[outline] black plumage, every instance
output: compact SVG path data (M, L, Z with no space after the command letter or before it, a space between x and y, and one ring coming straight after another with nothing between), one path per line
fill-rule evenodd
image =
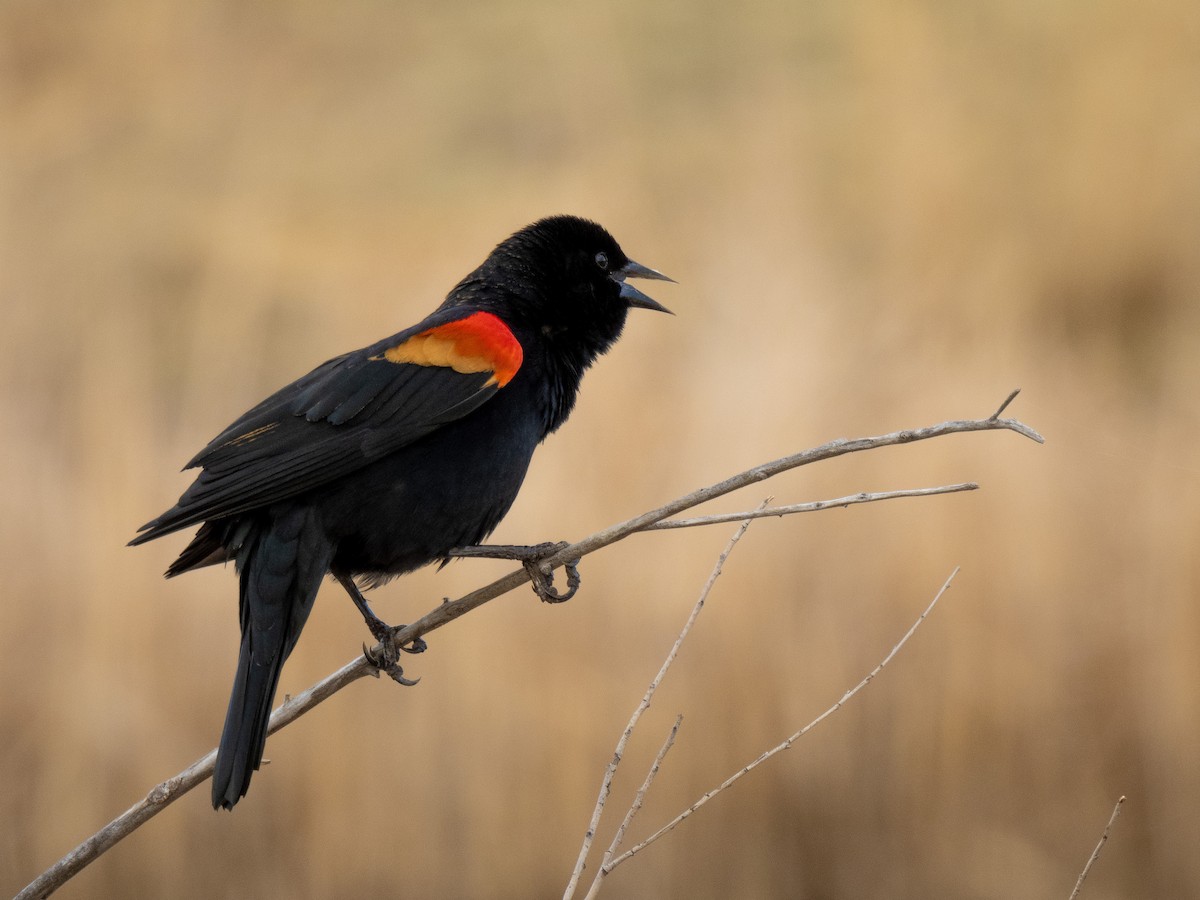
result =
M629 307L665 309L625 281L628 277L666 278L627 258L611 235L594 222L563 216L541 220L503 241L423 322L363 349L334 358L264 400L223 431L186 465L201 471L176 505L141 528L134 545L198 524L202 526L167 572L168 577L207 565L234 560L240 577L241 651L213 779L213 807L232 808L245 793L263 754L267 723L281 668L300 635L323 577L330 572L355 593L352 581L371 586L431 562L446 560L451 549L478 544L495 528L516 497L535 447L570 415L584 370L620 336Z

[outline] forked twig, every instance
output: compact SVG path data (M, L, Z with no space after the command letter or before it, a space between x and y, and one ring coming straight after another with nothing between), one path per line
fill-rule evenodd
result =
M997 420L1004 411L1020 393L1021 388L1015 388L1008 396L990 418L990 420Z
M682 714L678 714L673 726L653 762L642 785L639 789L612 841L602 857L601 867L585 895L585 900L593 900L598 893L602 882L604 867L615 854L622 841L627 830L633 819L643 806L645 797L667 753L673 745L683 718Z

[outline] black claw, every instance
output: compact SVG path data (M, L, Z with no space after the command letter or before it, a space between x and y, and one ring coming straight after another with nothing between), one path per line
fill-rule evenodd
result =
M398 665L393 666L384 670L394 681L403 686L416 686L419 682L421 678L412 679L408 679L403 676L403 669Z
M397 645L396 636L406 625L389 626L374 614L351 577L343 574L335 574L336 578L342 585L360 611L372 635L379 644L379 648L367 648L364 644L364 658L379 672L385 672L397 683L407 686L416 685L420 679L408 679L403 676L403 669L398 663L402 651L415 654L423 652L428 648L426 642L419 637L411 641L408 646Z
M425 652L428 648L427 642L423 638L419 637L412 641L409 645L398 648L403 651L414 655ZM397 631L406 626L397 626L396 631Z
M543 602L555 604L565 602L573 597L580 587L581 579L578 569L579 560L574 560L566 563L564 567L567 573L567 590L561 594L553 586L553 572L541 562L534 560L526 560L522 562L530 577L532 589Z
M390 666L394 665L395 661L389 661L386 646L382 646L378 649L374 648L369 648L364 642L363 647L363 655L366 660L374 669L375 677L378 677L379 672L385 670Z
M383 641L380 648L367 648L364 644L364 657L376 669L376 678L380 672L385 673L394 681L405 686L415 686L421 679L408 679L404 677L403 669L397 662L398 654L396 646Z
M406 623L395 626L385 626L382 636L377 636L377 640L386 645L392 646L399 651L412 654L424 653L428 648L426 641L420 637L414 638L405 645L398 644L396 639L398 634L407 627Z

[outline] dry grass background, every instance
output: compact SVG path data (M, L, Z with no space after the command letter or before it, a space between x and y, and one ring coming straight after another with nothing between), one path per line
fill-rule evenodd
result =
M1118 794L1131 798L1085 893L1090 898L1200 896L1200 414L1200 14L1193 2L687 4L74 2L12 0L1 6L0 473L0 890L14 890L157 782L210 749L220 728L236 652L235 578L222 570L160 581L183 537L133 551L122 544L187 485L177 466L250 403L324 359L415 322L501 237L541 215L567 210L600 219L635 257L681 280L656 292L679 316L634 315L623 342L588 377L574 420L538 454L520 501L495 537L512 542L576 537L742 468L825 440L990 413L1012 386L1025 388L1012 411L1049 437L1042 449L1009 434L963 435L789 474L768 489L784 502L976 478L985 490L753 525L648 717L612 803L625 804L677 710L686 719L641 822L643 834L828 704L880 659L957 563L964 570L934 618L859 701L609 880L607 897L1066 897ZM62 897L535 897L561 893L613 744L732 527L638 537L586 562L582 594L560 609L514 594L432 636L414 691L363 681L268 743L269 766L233 815L213 813L203 791L187 797L72 882ZM340 591L327 588L282 681L293 692L351 658L366 633ZM394 582L375 597L384 617L402 622L506 569L474 561ZM764 490L720 505L753 506Z

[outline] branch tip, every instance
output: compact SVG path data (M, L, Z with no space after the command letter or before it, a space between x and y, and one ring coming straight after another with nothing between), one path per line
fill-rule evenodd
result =
M1092 867L1098 859L1103 848L1109 837L1112 828L1121 811L1122 806L1126 799L1126 795L1121 795L1115 805L1101 837L1079 876L1074 888L1068 900L1074 900L1079 896L1083 883Z
M1022 389L1016 388L1007 397L996 411L989 419L989 421L996 421L999 417L1018 395Z

